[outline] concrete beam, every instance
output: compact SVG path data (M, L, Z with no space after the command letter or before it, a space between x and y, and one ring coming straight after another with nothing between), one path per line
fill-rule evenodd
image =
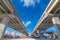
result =
M15 15L11 14L5 14L7 13L3 14L0 14L0 18L8 17L11 18L15 18Z
M46 17L50 18L55 17L60 17L60 12L59 14L55 13L57 14L50 14L52 13L46 15L49 15Z
M2 0L4 3L8 8L11 12L12 13L14 13L14 10L9 0Z

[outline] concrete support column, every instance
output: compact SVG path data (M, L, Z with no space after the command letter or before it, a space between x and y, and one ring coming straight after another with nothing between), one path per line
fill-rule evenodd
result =
M37 30L38 35L39 34L39 30Z
M56 28L56 32L59 38L60 38L60 21L58 17L54 17L53 16L52 21Z
M3 18L2 22L0 24L0 40L2 40L4 36L5 30L8 23L8 22L7 18Z
M37 31L37 35L40 36L39 31L38 29Z
M16 36L16 31L14 29L13 37L15 40Z
M39 38L40 35L40 31L38 29L37 31L37 35Z

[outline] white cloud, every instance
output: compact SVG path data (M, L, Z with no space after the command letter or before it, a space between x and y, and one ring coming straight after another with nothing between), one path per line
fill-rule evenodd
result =
M20 2L24 2L23 7L27 6L26 7L32 6L35 7L36 2L39 3L40 3L40 0L20 0Z
M26 22L26 26L30 25L31 23L31 21L27 21L29 22Z
M26 27L31 24L31 21L27 21L26 23L23 21L24 26Z

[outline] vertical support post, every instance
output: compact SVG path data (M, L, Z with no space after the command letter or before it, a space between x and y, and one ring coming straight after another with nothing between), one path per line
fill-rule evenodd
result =
M37 30L38 35L39 34L39 30Z
M56 28L56 32L59 38L60 38L60 21L58 17L54 17L53 16L52 21Z
M37 31L37 35L40 36L39 31L38 29Z
M39 37L40 36L39 31L38 29L37 31L37 36Z
M15 39L16 37L16 31L14 30L13 38Z
M2 22L0 24L0 40L3 40L4 35L6 27L8 23L8 22L7 18L3 18Z

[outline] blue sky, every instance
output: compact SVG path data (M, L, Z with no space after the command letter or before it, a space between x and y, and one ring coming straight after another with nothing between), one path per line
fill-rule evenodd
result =
M36 25L36 24L40 18L44 11L50 1L51 0L12 0L12 2L17 12L19 17L22 21L22 23L23 23L25 28L30 35L31 33ZM7 30L11 31L8 27Z

